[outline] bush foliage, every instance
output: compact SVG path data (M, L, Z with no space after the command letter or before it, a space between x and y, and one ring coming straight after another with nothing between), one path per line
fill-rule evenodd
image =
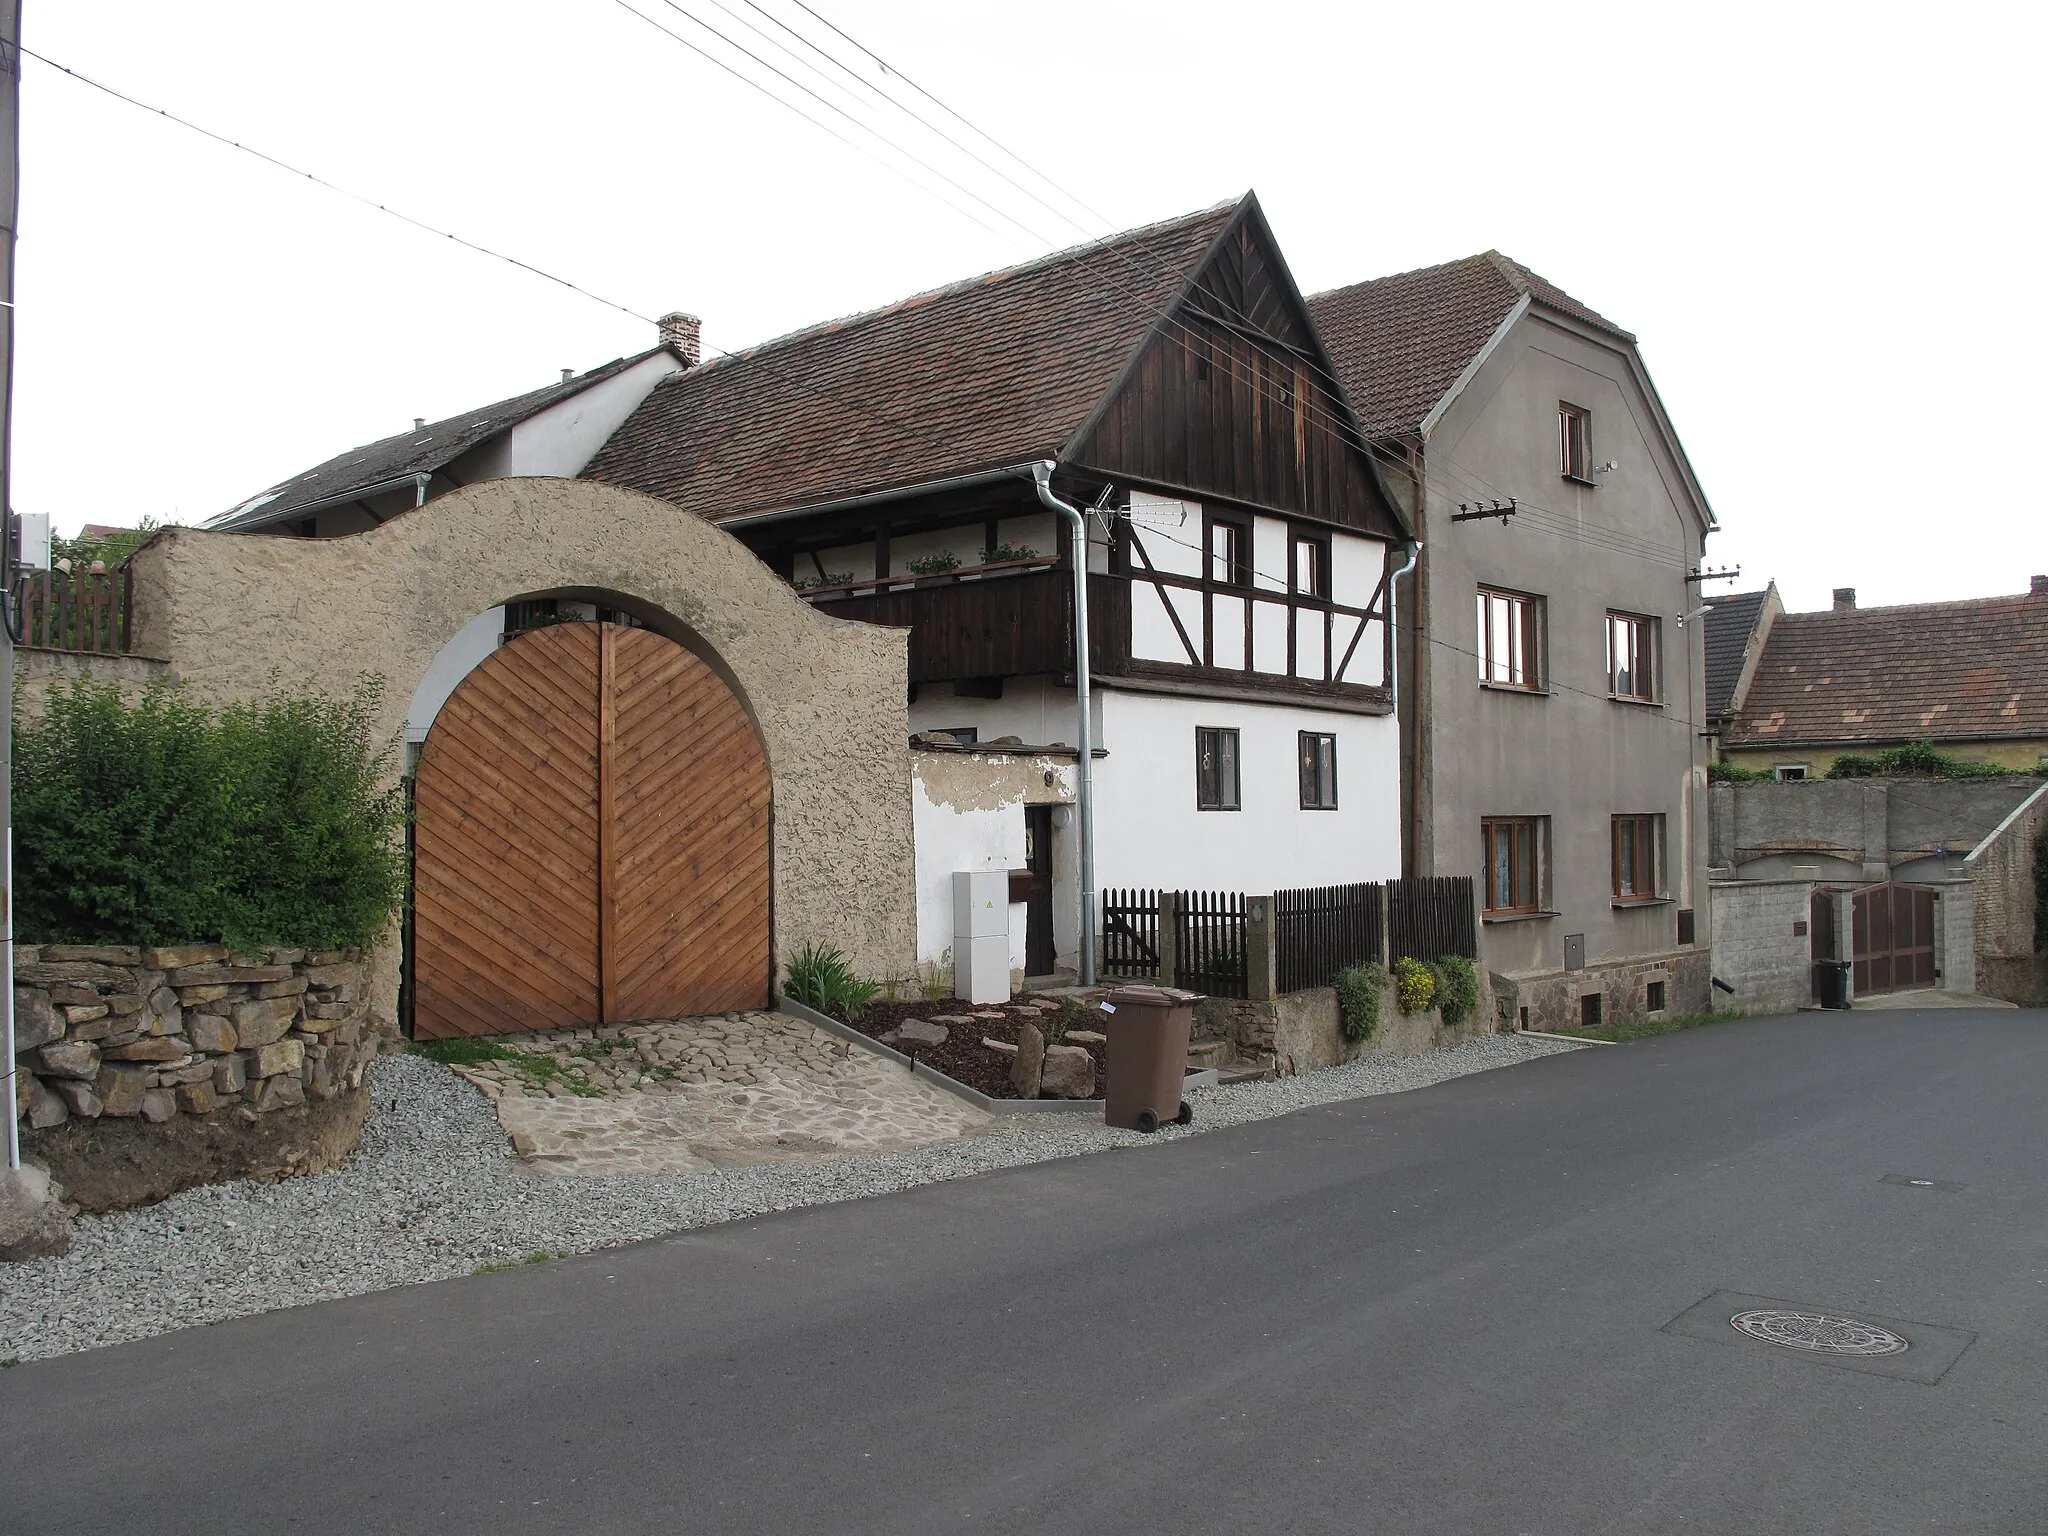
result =
M2018 771L1989 763L1964 762L1939 751L1931 741L1919 741L1871 755L1846 754L1835 759L1825 777L1836 780L1875 777L1925 777L1949 779L2007 777Z
M1379 1021L1381 1002L1389 978L1385 968L1376 963L1340 969L1333 979L1340 1015L1342 1031L1346 1039L1361 1044L1371 1039Z
M821 1012L835 1015L850 1021L858 1018L880 989L876 984L859 979L841 950L812 943L793 954L786 968L785 995Z
M1456 1027L1470 1017L1478 1002L1478 982L1476 970L1471 960L1453 954L1428 963L1436 1003L1445 1025Z
M1399 957L1393 963L1392 970L1398 1006L1404 1015L1413 1015L1427 1011L1435 1000L1435 980L1430 968L1422 962L1408 957Z
M245 952L276 945L318 949L369 946L402 906L405 891L404 794L393 772L395 743L376 744L371 734L382 687L368 678L348 700L285 694L212 712L163 682L129 705L115 686L86 679L50 692L42 719L16 719L13 782L18 935L27 942L158 944L220 942Z

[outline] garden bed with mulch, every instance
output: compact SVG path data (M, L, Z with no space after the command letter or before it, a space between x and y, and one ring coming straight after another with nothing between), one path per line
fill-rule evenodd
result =
M1009 1077L1014 1056L982 1045L984 1038L1015 1046L1024 1023L1036 1023L1050 1045L1066 1043L1084 1046L1096 1062L1096 1095L1103 1091L1104 1045L1096 1041L1063 1039L1068 1029L1099 1033L1101 1014L1067 1000L1028 996L1004 1005L977 1006L952 998L935 1001L870 1003L856 1019L828 1009L832 1017L992 1099L1020 1098ZM940 1023L948 1037L938 1045L900 1038L896 1032L911 1019Z

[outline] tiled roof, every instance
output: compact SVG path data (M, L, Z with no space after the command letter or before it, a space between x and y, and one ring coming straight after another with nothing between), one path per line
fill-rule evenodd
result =
M649 492L714 520L886 490L1031 460L1056 458L1109 390L1167 306L1176 300L1246 199L929 292L878 310L803 330L680 373L658 385L591 461L585 476Z
M661 350L657 348L632 357L618 359L567 380L352 449L276 485L209 521L206 526L234 532L267 525L310 507L412 475L437 472L482 443L552 405L627 370Z
M1728 745L1887 743L2048 736L2048 592L1957 602L1781 615L1771 630L1741 714L1727 736Z
M1632 346L1636 338L1536 274L1494 250L1461 260L1371 280L1309 297L1308 305L1368 435L1380 437L1416 431L1524 295Z
M1769 589L1706 598L1711 610L1704 616L1706 716L1711 721L1727 713L1739 680L1750 638L1769 594Z

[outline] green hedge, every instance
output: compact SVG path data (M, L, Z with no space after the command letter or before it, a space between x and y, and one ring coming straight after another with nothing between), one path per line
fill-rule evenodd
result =
M224 943L244 952L271 946L326 948L367 946L385 930L402 905L405 889L404 796L392 773L395 744L372 739L381 685L369 678L346 700L276 694L262 702L209 711L168 684L156 684L131 706L114 686L87 679L50 692L42 719L26 722L16 708L13 790L18 937L29 943Z

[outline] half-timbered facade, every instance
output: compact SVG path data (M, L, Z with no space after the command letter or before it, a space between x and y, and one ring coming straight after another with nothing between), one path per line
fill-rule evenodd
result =
M1399 873L1399 770L1388 581L1409 540L1402 511L1381 485L1360 431L1255 198L1246 199L813 329L681 373L654 390L594 459L586 474L661 495L731 530L826 613L910 629L911 726L941 741L1074 751L1073 561L1088 567L1098 885L1257 891L1383 878ZM1076 828L1060 815L1029 824L1020 805L1014 850L988 855L1025 868L1029 840L1051 837L1052 936L1018 934L1015 948L1072 962L1079 934ZM1052 463L1052 490L1089 513L1088 547L1077 550L1032 483L1032 464ZM951 935L927 933L919 947L937 961Z

